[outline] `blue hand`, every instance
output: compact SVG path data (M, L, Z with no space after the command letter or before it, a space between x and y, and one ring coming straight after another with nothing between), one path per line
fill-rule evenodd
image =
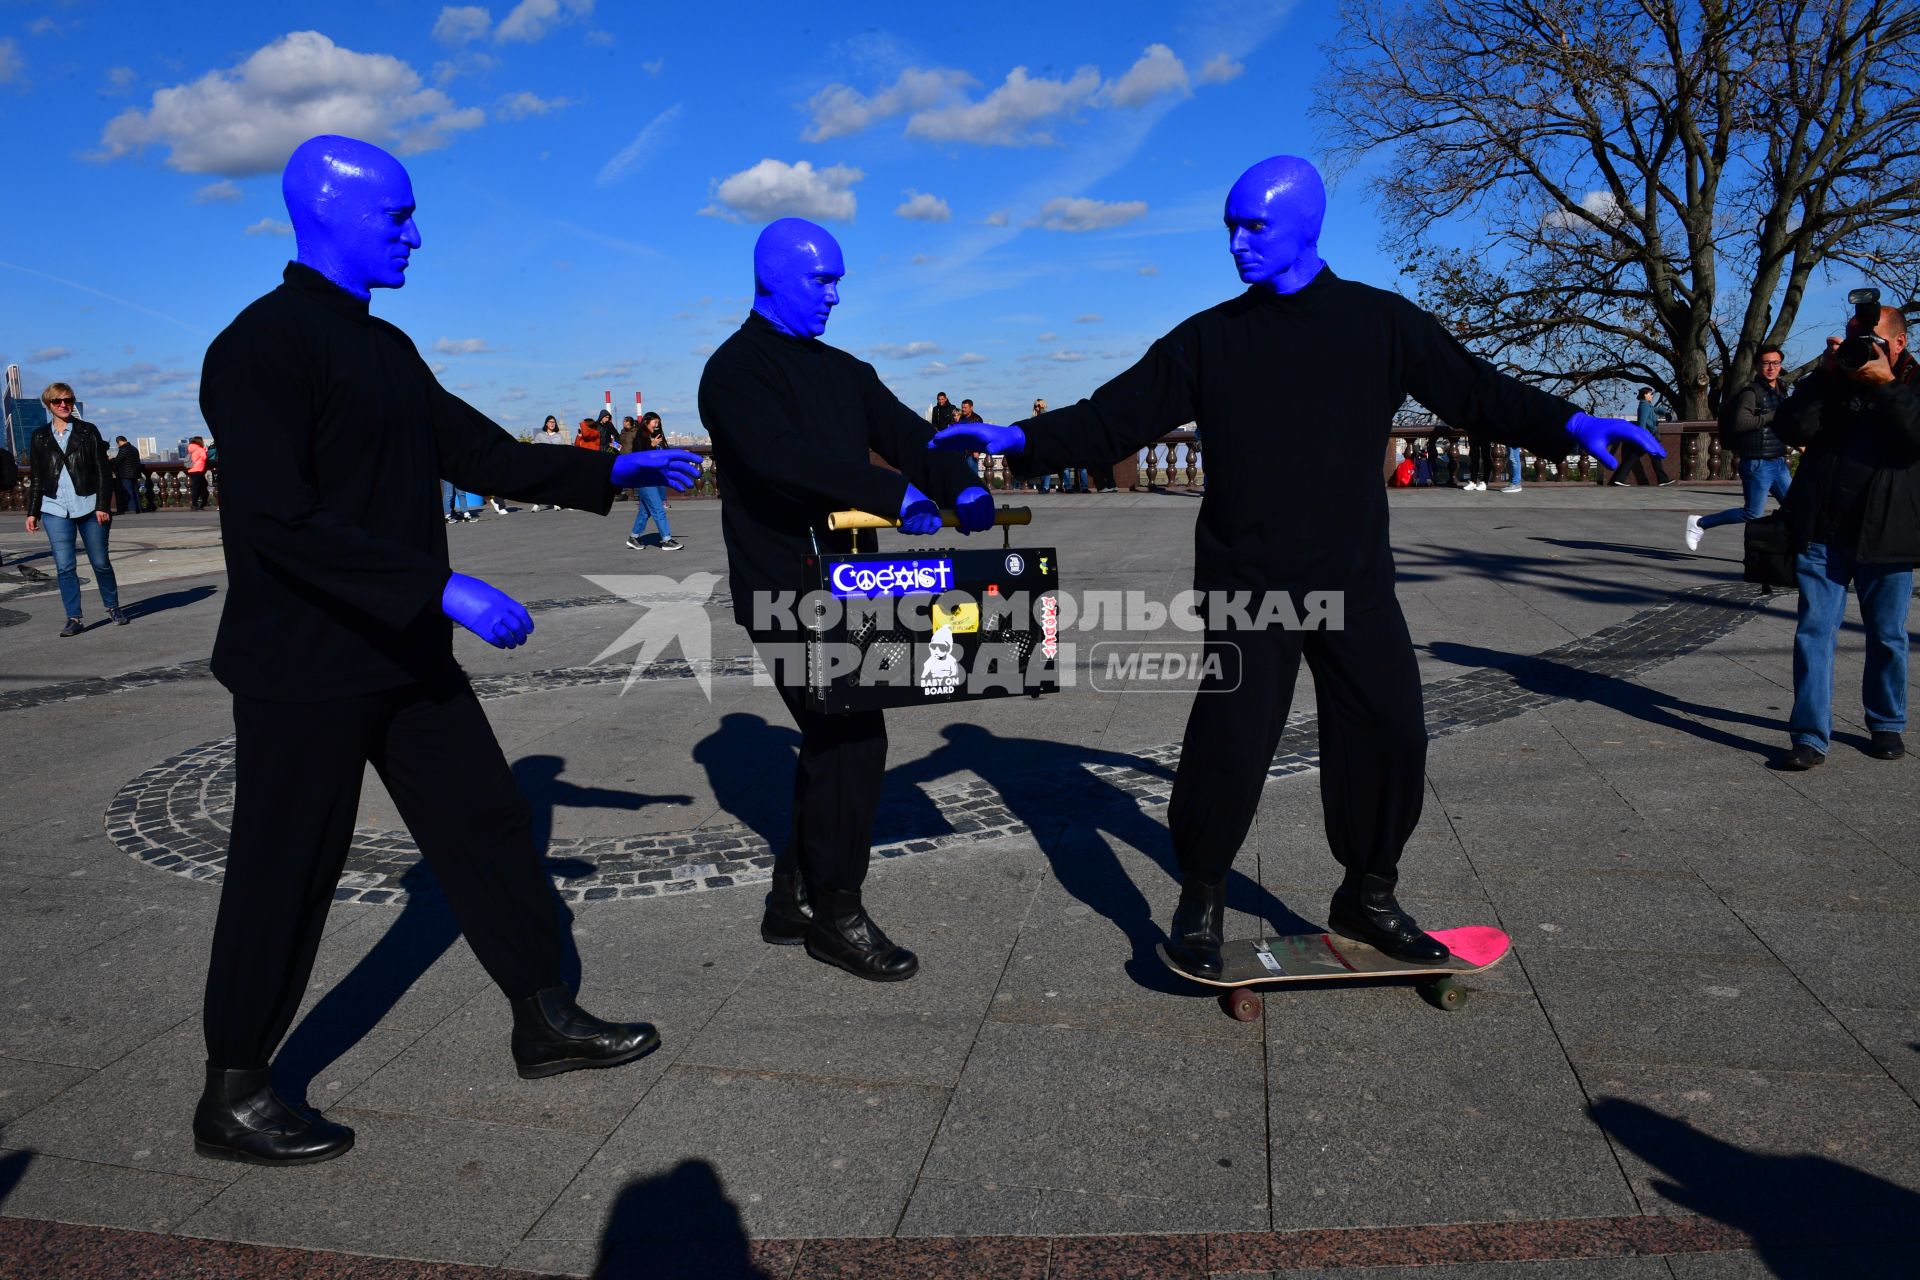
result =
M511 649L524 642L534 629L533 621L525 608L511 597L481 580L454 572L443 590L441 609L451 619L495 647Z
M926 535L938 532L942 526L942 519L937 505L922 492L909 483L900 508L899 517L901 531L911 535Z
M1020 427L975 423L950 426L934 434L928 444L930 449L998 454L1024 451L1026 444L1025 433Z
M616 458L613 465L612 482L615 488L669 486L677 491L683 491L691 487L700 475L701 457L689 451L678 449L649 449L623 454Z
M1618 468L1618 458L1611 451L1611 447L1623 441L1635 444L1653 456L1664 458L1668 455L1655 436L1633 423L1623 419L1594 417L1583 412L1576 412L1565 425L1565 429L1579 444L1584 451L1592 454L1607 468Z
M995 510L991 494L983 487L975 486L962 491L955 500L955 509L959 528L963 535L993 527Z

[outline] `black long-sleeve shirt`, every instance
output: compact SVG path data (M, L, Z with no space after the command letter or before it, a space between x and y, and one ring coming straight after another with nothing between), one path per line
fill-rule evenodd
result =
M892 518L899 513L908 481L943 507L979 481L959 454L929 451L930 425L889 391L869 364L818 340L787 335L755 311L707 361L699 387L699 413L712 441L723 494L722 516L736 620L751 627L753 595L800 589L811 529L819 532L821 549L850 550L856 545L850 533L826 534L825 517L834 510L855 509ZM869 449L900 471L872 464Z
M303 702L345 697L456 675L449 621L438 607L450 572L438 485L443 476L462 489L607 513L612 504L611 457L577 449L549 449L523 444L440 385L403 331L370 314L368 304L301 264L289 264L281 286L248 306L210 345L203 368L199 405L221 451L221 538L230 581L212 657L212 672L231 690L260 700Z
M1821 368L1802 377L1774 417L1772 428L1787 443L1806 450L1783 505L1789 525L1800 545L1817 542L1846 549L1863 563L1920 564L1920 364L1904 351L1889 386L1868 386Z
M1329 267L1290 296L1258 286L1188 319L1151 346L1143 359L1080 402L1023 422L1028 448L1009 457L1017 476L1039 475L1078 461L1122 459L1184 422L1195 421L1205 436L1207 489L1195 530L1195 587L1200 590L1341 590L1359 597L1391 590L1393 576L1382 462L1394 414L1409 394L1455 429L1560 457L1578 448L1564 428L1576 406L1504 375L1465 350L1435 318L1396 294L1337 278Z

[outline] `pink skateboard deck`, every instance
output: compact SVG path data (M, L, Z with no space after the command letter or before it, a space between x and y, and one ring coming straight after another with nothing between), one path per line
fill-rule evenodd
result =
M1466 992L1452 979L1490 969L1505 957L1512 943L1507 933L1489 926L1470 926L1431 933L1453 954L1438 966L1415 965L1388 956L1368 944L1327 932L1291 934L1271 938L1227 940L1222 947L1223 967L1219 978L1201 978L1175 966L1162 946L1157 949L1163 962L1187 980L1228 991L1221 1001L1231 1015L1244 1021L1260 1015L1260 997L1246 987L1291 982L1406 977L1431 979L1422 985L1422 994L1437 1006L1451 1011L1464 1005Z

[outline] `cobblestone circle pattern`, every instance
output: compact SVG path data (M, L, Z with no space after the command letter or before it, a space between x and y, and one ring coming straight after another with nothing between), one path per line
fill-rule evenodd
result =
M1766 598L1758 587L1735 583L1695 588L1600 631L1538 654L1431 683L1424 688L1428 732L1434 739L1461 733L1627 680L1724 637L1754 615L1753 605ZM893 858L1031 831L1044 840L1068 823L1119 805L1154 807L1167 804L1181 746L1172 743L1130 753L1139 766L1078 763L1004 783L973 781L925 790L914 803L883 804L875 830L875 856ZM134 778L114 797L105 815L106 830L121 850L155 868L197 880L218 882L223 874L234 783L233 739L229 737L191 747ZM751 826L739 824L633 837L553 837L548 859L590 871L554 878L559 897L570 903L658 897L767 880L774 852ZM409 896L401 878L419 862L417 850L407 832L358 828L335 900L397 905ZM472 684L481 699L626 680L625 664L477 676ZM1269 770L1270 781L1309 772L1318 766L1316 716L1309 712L1294 715ZM653 662L640 679L691 679L697 669L682 658ZM756 660L749 656L700 663L713 676L753 675ZM613 597L590 597L581 603L615 602Z

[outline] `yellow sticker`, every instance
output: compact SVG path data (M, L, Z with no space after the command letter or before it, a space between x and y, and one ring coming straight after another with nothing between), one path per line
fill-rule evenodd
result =
M956 604L951 613L937 603L932 606L931 613L932 626L935 631L946 626L954 633L977 633L979 629L979 606L971 601Z

